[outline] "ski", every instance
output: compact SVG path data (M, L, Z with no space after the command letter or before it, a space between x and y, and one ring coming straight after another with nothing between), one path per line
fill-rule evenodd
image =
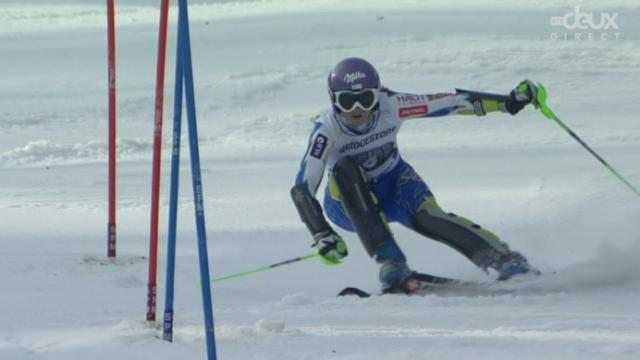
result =
M506 280L471 281L442 277L420 273L413 273L405 282L402 287L387 292L371 293L356 287L347 287L338 293L338 296L354 296L360 298L367 298L376 295L412 295L423 296L433 294L446 296L448 295L459 296L498 295L513 294L517 292L526 292L535 291L537 284L544 280L543 275L538 272ZM546 275L555 275L557 272L551 272Z
M477 286L481 286L482 284L478 282L466 281L458 279L437 276L428 274L418 273L414 273L405 283L402 289L395 291L381 293L376 295L396 294L407 295L424 295L429 293L438 292L442 290L450 290ZM372 296L372 294L357 287L346 287L338 293L338 296L355 296L361 298L367 298Z
M347 287L345 288L339 292L337 296L355 296L361 298L366 298L371 297L371 293L365 291L355 287Z

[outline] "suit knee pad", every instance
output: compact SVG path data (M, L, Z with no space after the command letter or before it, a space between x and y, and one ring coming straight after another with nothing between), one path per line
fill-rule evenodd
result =
M496 267L510 251L507 245L501 241L496 235L467 219L451 213L445 213L431 197L425 201L412 221L415 230L428 237L448 245L464 255L481 268Z

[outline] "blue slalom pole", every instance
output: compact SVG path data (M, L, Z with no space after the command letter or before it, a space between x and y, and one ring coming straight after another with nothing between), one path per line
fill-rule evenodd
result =
M179 0L179 19L181 51L185 86L190 148L194 200L199 256L205 327L205 331L207 346L207 360L216 360L216 350L211 292L205 224L204 215L203 193L201 175L197 128L196 120L194 86L190 44L189 26L186 0Z
M174 291L176 244L177 213L179 182L180 149L181 125L181 117L183 97L184 78L183 73L181 52L180 27L178 27L175 82L174 101L173 134L171 174L170 195L169 216L168 233L167 258L165 297L165 307L163 325L163 338L165 341L172 342L173 335Z

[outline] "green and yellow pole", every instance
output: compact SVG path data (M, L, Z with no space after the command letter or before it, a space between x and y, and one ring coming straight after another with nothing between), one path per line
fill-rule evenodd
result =
M250 275L268 270L285 265L291 264L297 262L320 256L317 252L314 252L303 256L297 257L272 264L245 271L224 276L212 279L211 282L215 283L238 278Z
M574 132L563 122L559 119L549 107L546 102L548 94L544 86L540 83L537 84L538 89L536 101L537 101L537 106L544 116L553 121L579 143L597 159L619 180L638 196L640 196L640 191L635 187L625 178L606 161L590 147Z

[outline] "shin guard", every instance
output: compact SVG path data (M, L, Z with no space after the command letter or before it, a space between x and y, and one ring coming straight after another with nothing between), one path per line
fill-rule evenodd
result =
M388 226L383 214L377 205L377 199L370 191L364 174L362 170L355 162L352 158L346 157L336 163L333 168L331 181L334 181L338 191L341 203L353 225L364 247L369 255L373 257L376 253L376 250L390 241L394 242L393 236Z
M504 262L510 253L508 246L500 240L496 235L465 218L456 215L452 213L445 213L437 204L434 198L429 197L422 205L413 220L413 226L415 230L423 235L443 243L453 248L468 258L478 266L484 269L497 267Z

